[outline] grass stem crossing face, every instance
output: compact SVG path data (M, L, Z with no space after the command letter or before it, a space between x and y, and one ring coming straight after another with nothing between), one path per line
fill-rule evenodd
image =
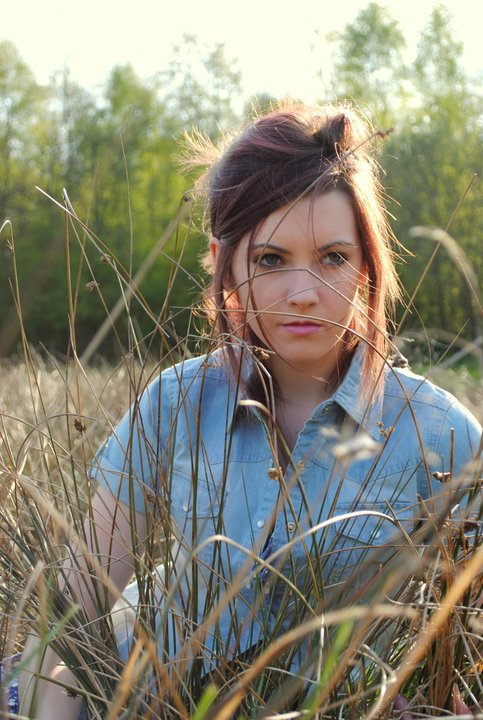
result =
M332 191L314 199L304 198L291 207L280 208L266 218L252 243L247 236L241 240L233 258L231 273L240 311L260 341L274 351L278 360L288 364L300 371L323 377L329 377L335 368L339 354L342 349L341 339L354 314L358 288L363 281L362 251L353 208L347 195L339 191Z

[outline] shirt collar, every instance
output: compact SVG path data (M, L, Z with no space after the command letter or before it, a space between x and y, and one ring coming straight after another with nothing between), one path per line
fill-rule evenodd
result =
M360 345L352 360L349 368L342 382L335 392L332 398L344 411L354 419L356 423L364 428L373 439L380 441L380 434L383 410L383 392L379 392L376 397L364 399L364 381L362 375L362 369L365 353L364 348Z
M355 353L348 370L341 383L329 400L336 403L359 425L376 441L380 441L380 435L383 409L383 391L375 397L364 400L362 370L365 352L364 347L360 345ZM236 411L240 406L240 401L245 401L241 404L252 410L257 417L259 410L255 407L250 407L250 400L247 395L245 382L255 367L256 360L248 349L244 349L244 353L241 377L242 381L236 389Z

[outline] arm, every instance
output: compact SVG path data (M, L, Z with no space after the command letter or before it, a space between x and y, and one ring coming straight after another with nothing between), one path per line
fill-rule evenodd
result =
M107 584L109 608L113 605L133 574L137 555L141 554L147 533L147 521L144 515L135 513L135 528L130 520L129 508L117 502L106 489L100 488L92 500L92 511L84 526L87 549L80 540L73 546L79 567L73 568L70 558L63 563L65 581L61 580L61 590L68 584L76 602L82 605L89 619L96 620L99 612L93 599L96 590L103 594ZM76 685L73 674L60 661L52 649L48 647L42 662L39 656L39 639L30 635L23 653L29 661L19 680L20 713L41 720L77 720L80 710L81 698L71 698L59 684L45 680L36 680L37 673L66 684ZM106 573L109 579L108 585L103 578ZM34 714L29 715L33 708Z
M482 437L480 424L472 414L455 400L444 416L434 453L432 453L428 462L432 492L427 494L428 502L435 512L447 510L458 502L460 513L464 514L471 509L469 504L470 498L476 499L475 494L481 492L474 484L474 480L478 477L478 469L481 463Z

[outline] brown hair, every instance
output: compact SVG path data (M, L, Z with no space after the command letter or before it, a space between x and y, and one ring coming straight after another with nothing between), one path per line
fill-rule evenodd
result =
M299 104L281 107L255 119L223 149L196 142L197 155L205 157L208 148L210 166L201 179L206 196L207 231L220 242L216 265L212 269L212 281L207 293L215 310L214 327L224 337L240 335L230 315L229 295L231 264L238 242L249 233L253 236L265 218L277 209L289 204L304 196L314 197L338 189L349 197L354 211L361 242L364 270L368 280L363 300L365 312L357 312L345 334L343 360L333 384L340 381L362 336L367 345L362 373L363 387L376 389L388 348L388 310L400 293L390 242L391 236L379 180L379 167L374 158L374 134L353 108L345 106L310 107ZM243 337L249 344L260 345L260 341L247 326Z

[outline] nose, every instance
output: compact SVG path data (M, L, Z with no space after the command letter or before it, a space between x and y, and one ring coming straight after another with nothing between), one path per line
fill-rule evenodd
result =
M318 291L320 286L320 282L314 274L304 269L289 271L290 279L288 290L288 302L292 305L297 307L315 305L319 299Z

